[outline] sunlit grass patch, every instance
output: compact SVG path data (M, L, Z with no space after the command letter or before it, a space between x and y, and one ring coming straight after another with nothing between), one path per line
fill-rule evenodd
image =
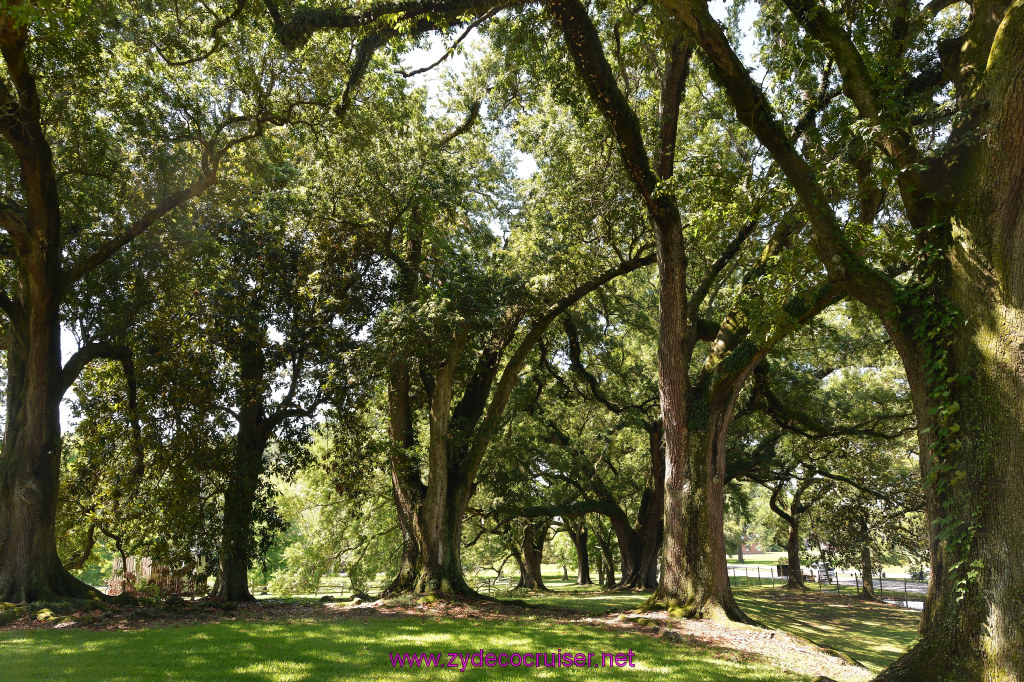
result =
M364 619L294 625L242 622L124 632L49 629L15 633L0 633L0 680L50 679L102 680L177 679L307 680L336 679L389 679L405 677L444 679L595 679L661 680L667 676L683 680L799 680L763 664L723 659L719 652L628 632L619 632L573 623L518 618L484 621L438 621L425 617L379 618L371 615ZM486 652L550 652L565 651L595 653L636 651L634 668L467 668L465 672L450 669L392 668L388 653L473 652L482 649Z

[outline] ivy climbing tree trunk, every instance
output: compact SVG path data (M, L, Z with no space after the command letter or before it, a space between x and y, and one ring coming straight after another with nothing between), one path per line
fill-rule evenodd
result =
M906 218L917 240L919 265L906 286L868 264L847 241L811 164L800 154L760 87L753 81L703 0L662 0L694 37L742 121L767 149L795 190L813 231L812 244L831 278L883 319L903 360L918 420L922 469L931 532L932 574L917 645L878 677L885 680L937 680L1018 679L1024 676L1024 546L1024 423L1019 412L1024 396L1024 192L1024 0L977 1L950 59L935 57L939 75L931 90L949 86L960 115L951 122L947 145L927 158L916 147L914 135L888 122L914 119L917 98L893 97L892 86L875 76L844 19L814 0L785 1L796 22L836 60L845 96L871 128L875 143L895 169ZM918 19L928 23L947 3L927 3Z

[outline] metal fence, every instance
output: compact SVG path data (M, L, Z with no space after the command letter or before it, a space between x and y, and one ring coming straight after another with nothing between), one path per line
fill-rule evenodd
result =
M915 581L908 578L884 578L880 573L869 577L876 596L888 601L899 603L908 608L914 608L913 603L923 601L927 589L927 582ZM768 585L774 587L783 587L788 581L788 576L777 575L773 567L759 566L745 567L729 566L730 583L735 586ZM805 576L805 584L816 582L820 592L834 592L838 595L843 594L844 587L847 594L860 594L862 586L862 576L858 573L846 573L834 572L835 579L830 578L818 580ZM909 595L913 595L919 599L911 600Z

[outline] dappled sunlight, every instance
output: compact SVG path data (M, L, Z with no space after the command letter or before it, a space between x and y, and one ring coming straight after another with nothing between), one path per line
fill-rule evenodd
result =
M637 613L650 593L606 590L570 585L522 595L527 607L507 603L446 600L424 603L396 600L356 606L289 601L223 611L201 606L153 620L142 620L130 609L114 613L105 630L32 625L32 630L0 630L4 664L0 675L19 680L46 677L46 670L62 670L62 677L78 680L130 680L151 678L155 672L170 679L216 679L234 677L255 680L387 679L428 674L434 679L591 679L749 681L811 680L821 674L845 682L864 680L869 673L848 664L818 646L835 648L878 671L912 644L918 613L891 606L812 592L796 594L769 588L739 587L735 591L745 612L777 631L734 624L672 619L667 612ZM634 652L634 667L559 668L521 667L451 669L393 668L389 654L454 653L471 655L482 650L486 653L587 654Z
M724 660L712 650L678 644L633 632L622 632L570 622L510 617L503 620L439 622L429 617L380 618L367 613L365 618L307 625L286 625L282 623L231 623L129 632L35 630L12 637L0 634L0 644L5 654L5 671L12 671L15 679L30 679L42 673L37 661L48 660L48 669L61 669L68 678L129 680L150 677L155 670L176 671L170 678L193 679L237 675L256 680L383 679L399 675L423 675L424 670L392 670L387 654L397 652L519 652L555 653L559 649L570 652L594 653L635 651L635 668L501 668L501 679L564 679L627 678L633 680L655 680L670 675L677 679L722 680L783 680L794 679L755 662ZM469 667L465 670L430 670L431 679L493 679L498 670ZM112 675L110 660L119 662Z
M747 613L770 627L789 631L820 645L831 647L853 657L874 672L878 672L907 650L916 640L920 612L880 603L816 592L795 593L765 588L734 588L740 605Z

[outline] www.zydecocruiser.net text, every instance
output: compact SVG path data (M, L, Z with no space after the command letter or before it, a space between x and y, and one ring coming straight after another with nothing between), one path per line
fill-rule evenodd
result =
M490 667L545 667L549 668L594 667L635 667L635 651L612 653L580 653L564 652L560 648L555 652L529 652L525 653L493 652L485 653L483 649L472 653L389 653L392 668L409 667L429 667L455 669L463 672L469 668Z

